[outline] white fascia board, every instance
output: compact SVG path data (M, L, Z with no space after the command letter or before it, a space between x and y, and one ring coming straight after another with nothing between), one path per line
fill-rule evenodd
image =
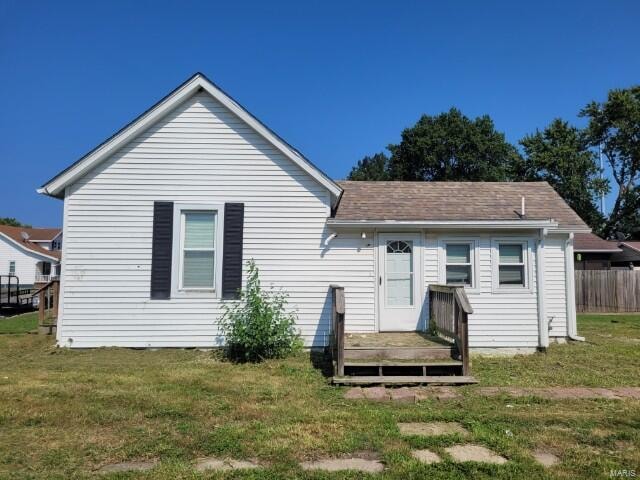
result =
M577 253L615 253L622 252L622 250L620 249L576 249L574 246L574 252Z
M547 228L554 229L559 224L551 220L546 221L518 220L490 221L415 221L387 220L383 221L375 220L342 220L328 219L327 224L333 227L346 227L350 228L365 227L374 227L378 228L387 227L423 227L449 229L454 228L477 229L532 229Z
M40 257L48 260L52 260L56 262L61 262L57 257L47 255L43 253L32 250L23 245L19 242L16 241L12 238L0 232L1 236L20 249L31 254L36 255Z
M271 143L279 150L319 183L330 191L333 196L333 204L343 191L340 187L296 151L284 142L230 97L210 82L202 74L197 74L165 99L132 124L116 135L76 164L37 190L38 193L54 196L58 196L63 192L65 187L71 184L97 165L112 153L159 120L172 109L201 88L212 96Z

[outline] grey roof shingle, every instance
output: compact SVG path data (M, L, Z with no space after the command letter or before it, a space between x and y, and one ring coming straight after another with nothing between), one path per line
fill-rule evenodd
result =
M600 251L605 252L620 252L621 250L618 246L618 242L605 240L592 233L576 233L574 240L574 251L577 252Z
M560 228L583 230L590 229L547 182L405 182L337 181L344 192L335 213L335 220L393 220L416 221L459 220L520 220L521 199L524 195L526 202L526 220L545 220L552 219L558 222Z

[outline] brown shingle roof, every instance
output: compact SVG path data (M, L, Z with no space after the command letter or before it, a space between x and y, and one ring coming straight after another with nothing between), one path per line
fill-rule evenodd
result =
M25 248L36 253L45 255L59 259L61 258L61 253L59 250L55 251L48 250L31 241L32 240L39 240L48 241L52 240L60 233L61 229L49 228L35 228L17 227L5 225L0 225L0 232ZM22 232L28 233L29 239L25 241L22 237Z
M565 202L547 182L395 182L341 181L337 183L345 190L335 214L335 220L394 220L417 221L460 220L520 220L521 196L526 198L526 220L544 220L553 219L558 222L560 228L567 228L579 230L590 229L582 220Z
M574 252L581 252L597 251L608 252L619 252L622 250L617 246L617 242L609 241L603 239L592 233L576 233L574 239Z
M640 252L640 241L624 241L619 243Z

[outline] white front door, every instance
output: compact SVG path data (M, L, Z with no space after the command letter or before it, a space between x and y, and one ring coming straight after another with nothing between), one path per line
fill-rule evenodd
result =
M378 281L379 309L379 331L415 331L420 329L420 315L422 303L421 274L421 238L419 234L385 234L379 234L378 253L379 277Z

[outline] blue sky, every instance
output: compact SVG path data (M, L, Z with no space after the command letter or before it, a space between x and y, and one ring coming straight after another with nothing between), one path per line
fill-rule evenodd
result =
M510 1L394 2L390 1L244 2L148 1L68 2L0 0L0 187L2 194L0 216L12 216L35 225L61 225L62 202L35 194L35 188L116 131L196 71L202 71L331 176L343 179L357 160L399 140L400 130L413 124L422 113L435 114L457 105L467 116L490 115L512 143L559 116L581 126L578 110L592 99L603 100L608 89L640 83L640 1Z

